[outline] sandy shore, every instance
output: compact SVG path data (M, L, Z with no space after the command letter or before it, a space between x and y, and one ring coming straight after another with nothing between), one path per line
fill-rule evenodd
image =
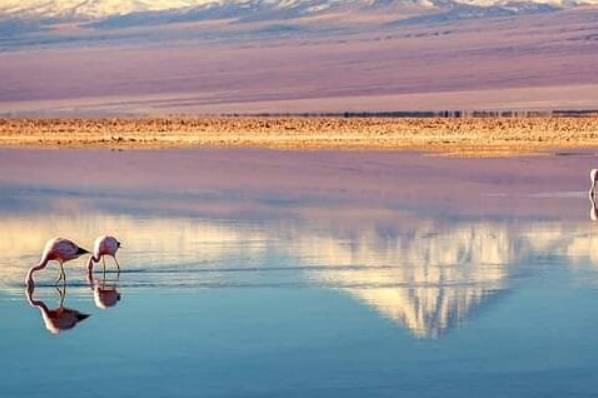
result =
M558 149L576 149L598 147L598 117L569 118L553 117L525 118L365 118L275 117L269 118L247 117L203 117L197 118L80 119L0 119L0 147L19 147L81 148L85 147L127 149L147 149L201 147L252 147L303 150L407 150L468 156L500 156L537 153Z

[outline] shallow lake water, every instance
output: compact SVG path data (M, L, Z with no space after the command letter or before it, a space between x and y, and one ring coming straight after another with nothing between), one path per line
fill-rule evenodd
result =
M498 397L596 396L598 392L598 226L595 207L588 197L588 169L598 163L593 152L507 159L458 159L403 153L232 151L121 151L0 150L0 316L0 397L82 396L155 397L307 396ZM35 291L28 298L22 282L28 269L38 261L45 241L60 234L89 249L97 235L112 233L124 243L118 257L123 270L118 274L110 258L105 272L98 265L92 281L86 280L85 257L65 264L68 285L54 287L59 268L54 263L36 275ZM87 316L63 329L51 320L61 305Z

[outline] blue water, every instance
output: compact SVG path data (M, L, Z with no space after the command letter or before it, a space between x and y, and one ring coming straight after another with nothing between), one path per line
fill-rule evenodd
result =
M49 169L58 168L56 153L3 151L0 156L15 156L14 169L0 168L0 223L4 229L0 279L0 353L0 396L123 397L381 396L422 397L552 397L597 395L598 317L598 230L590 217L584 177L576 180L575 158L555 167L564 174L547 189L541 185L542 171L530 171L522 185L510 178L497 188L493 169L485 170L484 180L464 194L443 189L429 194L426 205L407 191L393 190L382 180L374 187L385 192L385 201L369 201L364 186L338 174L340 169L357 165L348 154L327 169L326 162L295 177L303 182L320 168L328 174L329 188L303 186L277 192L278 180L264 170L256 187L233 182L227 187L199 175L178 182L174 198L167 180L135 185L146 177L147 168L131 165L122 183L100 182L67 187L63 182L39 178L39 169L19 169L19 159L34 155ZM33 298L51 309L59 308L64 293L64 307L90 316L67 330L55 330L45 324L40 307L28 304L22 282L28 267L37 261L46 238L63 234L89 247L95 235L112 232L124 243L119 259L124 271L118 275L110 259L105 274L99 266L90 285L85 278L84 259L67 263L68 285L53 287L58 268L52 265L38 275ZM471 159L447 168L446 185L464 183L450 178L462 168L475 169L484 161ZM423 168L439 159L397 154L387 167L418 161ZM120 293L120 300L103 307L93 296L98 287ZM78 152L63 152L61 158L75 169L82 161ZM122 165L128 159L107 151L92 154ZM412 181L414 190L426 177L405 174L402 181ZM541 165L545 158L497 161ZM272 154L253 155L265 170ZM131 155L160 160L160 152ZM255 200L256 191L277 200ZM172 152L171 162L191 155ZM344 182L342 189L335 187L340 177ZM384 155L368 154L373 161Z

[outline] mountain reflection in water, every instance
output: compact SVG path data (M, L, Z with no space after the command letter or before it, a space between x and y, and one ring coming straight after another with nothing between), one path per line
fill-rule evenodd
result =
M44 240L60 231L69 231L81 242L91 241L96 231L117 230L128 248L122 253L127 265L121 279L126 289L172 287L194 288L275 287L301 288L311 286L338 290L369 306L382 316L408 329L417 337L438 337L468 318L502 292L513 289L519 277L533 277L534 267L541 266L556 256L568 265L588 261L598 264L598 238L587 223L567 224L552 222L450 222L427 218L380 229L370 226L338 229L319 224L297 223L237 222L180 217L140 217L85 211L73 217L55 212L50 223L45 223L42 215L3 216L3 230L8 239L0 241L0 250L11 255L1 260L0 281L5 291L19 292L24 272L36 259ZM97 306L101 309L116 305L120 296L115 284L99 279L97 272L91 285ZM84 259L67 264L67 272L82 286L86 285ZM271 257L281 258L274 264L268 261ZM55 275L50 272L41 279Z
M501 159L462 159L401 153L342 151L316 152L196 150L180 151L0 150L0 310L7 322L0 323L0 349L5 359L0 385L6 396L38 396L49 391L64 398L97 394L132 397L333 396L467 397L594 396L596 389L598 270L598 234L595 203L588 199L588 170L598 164L595 153ZM114 235L125 244L118 257L123 270L97 268L88 280L85 256L64 264L69 279L64 294L55 289L56 263L36 275L34 292L23 292L25 272L39 260L44 243L53 236L64 236L88 248L102 234Z

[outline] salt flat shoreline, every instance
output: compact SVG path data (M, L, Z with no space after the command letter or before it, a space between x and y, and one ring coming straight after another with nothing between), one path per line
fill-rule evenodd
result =
M148 149L185 148L260 148L290 150L360 150L383 151L414 151L463 156L507 156L540 153L560 149L580 149L598 147L598 117L569 117L459 118L307 117L213 117L119 118L0 119L0 147Z

